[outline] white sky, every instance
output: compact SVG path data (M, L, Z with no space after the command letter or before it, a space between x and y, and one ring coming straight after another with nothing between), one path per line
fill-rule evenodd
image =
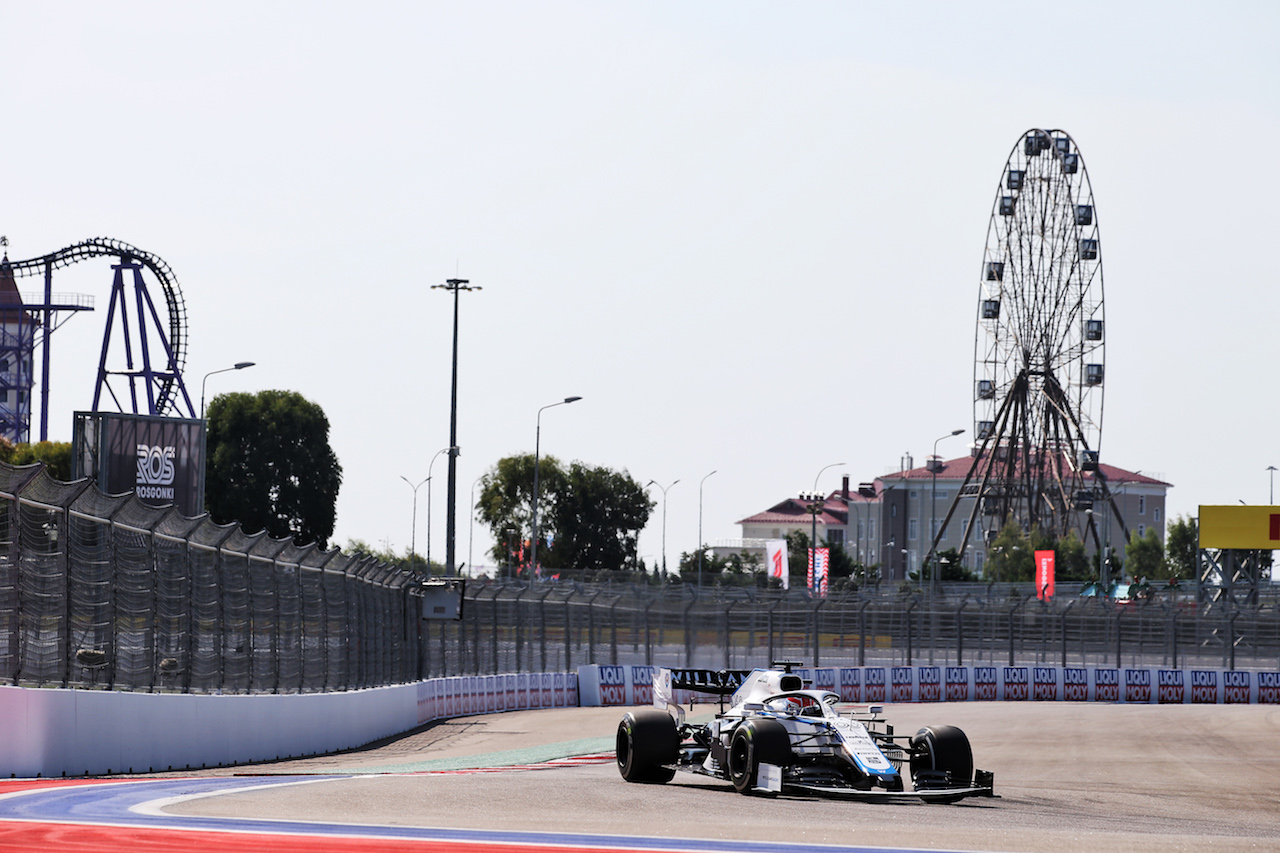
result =
M13 260L35 257L94 236L114 237L164 257L179 278L191 316L187 387L197 400L205 373L248 359L257 367L209 379L208 392L294 389L325 408L344 473L334 543L355 537L402 551L411 541L411 490L448 438L452 298L429 287L457 275L485 288L461 299L458 559L470 557L470 487L500 456L533 450L536 410L571 394L584 401L542 414L542 452L668 483L668 563L697 545L700 479L704 541L739 536L735 522L821 480L822 491L894 471L907 451L922 465L936 438L962 426L967 435L940 443L944 455L961 456L972 433L973 351L980 267L990 211L1005 160L1027 128L1063 128L1076 139L1093 183L1104 265L1108 343L1102 460L1170 480L1169 516L1194 513L1197 504L1268 502L1270 465L1280 465L1273 383L1280 298L1274 271L1280 173L1270 162L1280 136L1280 5L1266 2L889 3L799 2L36 3L0 0L0 106L6 119L0 157L0 226ZM52 439L70 440L72 410L89 408L112 274L106 260L57 273L53 289L94 294L100 310L74 318L54 337ZM444 560L446 457L432 468L431 557ZM639 545L645 560L660 558L661 505ZM419 491L417 550L427 552L426 487ZM474 527L475 561L490 542Z

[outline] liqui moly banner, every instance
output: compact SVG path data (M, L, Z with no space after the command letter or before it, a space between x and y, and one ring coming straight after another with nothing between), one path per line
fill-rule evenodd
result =
M786 540L780 539L766 540L766 562L769 578L780 580L783 589L789 589L788 561L787 546Z
M1034 552L1036 576L1036 591L1038 599L1048 599L1053 597L1054 593L1055 565L1055 552L1051 550L1038 550Z

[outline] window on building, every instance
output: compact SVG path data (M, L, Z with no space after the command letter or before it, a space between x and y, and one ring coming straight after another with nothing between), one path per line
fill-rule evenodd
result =
M915 490L909 490L909 498L913 500L918 499L918 492Z
M867 520L868 530L867 541L874 543L876 540L875 518L873 517Z
M912 518L908 520L908 539L913 541L917 539L918 532L917 529L917 519Z
M833 546L843 546L845 539L845 530L836 528L827 531L826 539L829 544Z
M1161 509L1158 507L1153 507L1153 519L1156 524L1159 524L1161 521Z
M973 560L974 573L980 577L983 573L985 559L985 555L980 551L976 551L974 554L974 562Z
M1146 511L1146 506L1145 495L1138 495L1138 515L1145 515Z

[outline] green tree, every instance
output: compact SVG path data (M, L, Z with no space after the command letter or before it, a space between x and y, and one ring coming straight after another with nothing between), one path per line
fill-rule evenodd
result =
M1196 578L1198 574L1198 555L1199 549L1198 518L1194 516L1183 517L1179 516L1168 526L1166 534L1166 559L1170 578L1185 580Z
M1085 550L1085 546L1075 530L1070 530L1066 538L1058 540L1055 547L1055 576L1058 580L1067 581L1082 581L1087 580L1093 570Z
M549 550L555 565L567 568L596 571L616 571L624 569L635 561L638 532L645 526L656 503L648 497L643 486L625 472L574 462L565 476L562 490L550 514L559 535Z
M1026 582L1034 579L1034 558L1029 538L1011 517L1001 528L989 550L989 562L988 573L993 580L1004 582Z
M1132 578L1165 579L1170 575L1165 558L1163 546L1155 527L1149 527L1143 537L1132 536L1125 548L1126 564Z
M539 501L538 506L539 564L568 570L615 571L624 569L635 560L636 535L646 524L655 503L629 474L575 462L566 469L553 457L542 457L537 463ZM491 555L502 564L506 564L508 531L516 531L516 541L532 540L533 455L527 454L503 458L482 477L477 509L482 520L490 529L495 545Z
M343 471L329 443L329 423L321 407L293 391L269 390L255 394L233 393L216 396L208 407L207 460L205 502L212 518L219 523L237 522L250 534L265 530L274 538L292 537L300 545L316 542L324 548L335 527L335 507Z
M678 570L682 581L687 584L720 585L722 576L729 564L728 559L715 554L710 548L704 545L704 551L701 564L701 574L699 570L698 554L697 550L681 553L678 565Z
M28 465L37 462L43 462L51 476L65 482L71 480L72 445L68 442L57 442L43 441L32 444L23 443L14 444L5 440L0 440L0 460L16 466Z

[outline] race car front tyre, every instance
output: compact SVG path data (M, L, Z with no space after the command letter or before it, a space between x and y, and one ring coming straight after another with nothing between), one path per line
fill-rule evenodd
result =
M768 719L753 719L743 723L735 730L730 742L728 757L728 773L735 790L741 793L749 793L756 788L758 770L761 763L787 766L793 762L789 733L780 721Z
M920 729L910 740L911 751L910 768L914 787L918 790L931 787L962 787L971 785L974 775L972 752L967 737L961 729L951 726L935 726Z
M674 718L666 711L651 708L632 711L625 714L617 730L616 747L617 765L622 776L627 782L648 783L665 783L672 779L675 771L666 765L674 764L678 759L680 740Z

